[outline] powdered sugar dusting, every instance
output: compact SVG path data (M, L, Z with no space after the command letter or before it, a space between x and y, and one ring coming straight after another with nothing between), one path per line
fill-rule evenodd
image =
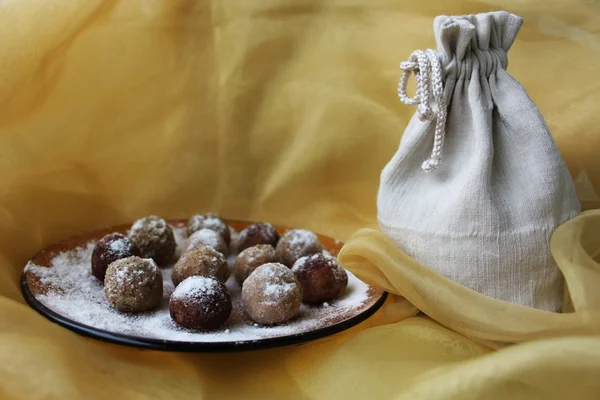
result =
M150 274L151 278L153 274L160 273L160 270L156 263L150 258L142 259L146 261L138 264L127 261L136 256L118 260L116 261L120 264L120 268L115 269L114 272L115 283L119 286L129 285L136 281L139 281L140 277Z
M186 279L181 283L177 287L173 292L172 297L179 299L192 298L197 297L203 294L212 295L218 288L218 282L214 279L198 276L193 276Z
M209 229L200 229L192 234L189 238L187 243L186 251L187 251L201 244L212 248L223 253L227 251L227 247L223 239L220 234L213 230Z
M328 265L332 266L337 266L337 260L332 256L328 252L327 254L323 253L321 254L317 253L311 255L305 256L298 259L291 268L292 272L296 273L302 268L304 267L307 262L313 261L321 257L325 258ZM339 276L339 274L344 272L344 270L340 268L334 268L334 273Z
M292 272L296 272L305 265L306 262L313 260L317 257L318 257L318 254L313 254L308 256L304 256L298 259L291 268Z
M317 236L312 232L304 229L295 229L290 231L285 235L292 247L297 247L304 246L308 243L312 243L318 240Z
M148 217L142 218L134 222L131 228L131 232L136 232L143 229L149 231L154 232L157 236L164 235L168 227L168 225L165 220L159 217L155 216Z
M42 285L52 288L58 288L68 292L77 292L79 288L83 292L94 292L98 287L103 298L102 286L89 271L89 265L92 253L95 243L91 242L85 247L78 248L72 251L61 253L54 257L51 263L51 268L44 268L38 267L29 262L24 270L34 272L39 279Z
M110 241L108 246L111 253L117 255L125 254L130 252L131 245L128 239L124 237L120 238L116 238L115 240Z
M216 215L210 213L206 214L200 214L192 217L188 223L190 231L194 232L203 229L210 229L219 232L227 228L223 221Z
M36 275L43 286L49 289L43 293L36 295L36 299L52 310L75 321L95 328L128 335L174 341L221 342L259 340L265 338L290 335L313 330L334 322L344 315L352 316L366 309L365 301L369 298L368 293L369 287L348 271L348 286L345 293L342 297L321 306L301 306L298 316L284 325L266 327L246 321L241 310L241 287L232 276L227 282L226 286L231 296L234 309L230 317L218 331L210 332L196 332L179 327L169 316L169 300L174 288L171 280L172 266L161 269L163 280L163 299L159 309L153 312L137 314L123 314L110 307L104 296L103 286L90 272L90 258L95 242L89 242L85 246L69 251L61 253L54 257L49 268L28 264L26 270ZM178 250L182 250L186 240L185 226L173 228ZM185 281L177 287L183 292L187 292ZM231 256L228 261L231 266L235 260ZM271 290L289 290L283 287Z
M283 297L288 293L289 293L294 290L294 285L289 283L282 284L280 283L278 284L268 284L265 289L265 293L266 295L273 296L277 298L281 298Z
M290 282L286 282L279 278L283 275L273 268L267 268L266 265L259 268L252 273L255 274L259 281L264 283L264 294L267 299L266 302L276 303L280 301L289 293L293 291L297 284ZM284 266L280 264L276 264L281 266L289 275L289 270Z
M205 226L210 229L215 230L219 230L222 226L223 224L219 218L211 216L207 216L204 220L204 226Z

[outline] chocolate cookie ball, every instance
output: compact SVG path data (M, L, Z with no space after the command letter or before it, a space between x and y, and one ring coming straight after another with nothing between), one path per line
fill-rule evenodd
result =
M237 257L234 264L235 272L235 277L241 285L245 280L255 269L264 264L269 263L276 262L277 258L275 250L271 245L262 244L250 247L242 251Z
M312 304L326 302L334 299L342 295L346 288L348 281L347 273L343 268L339 266L335 258L321 254L314 254L312 255L303 257L296 261L291 270L295 275L302 286L303 290L303 302Z
M192 216L188 221L187 228L188 235L192 235L193 233L202 229L210 229L220 234L227 245L228 246L230 242L230 232L229 227L225 221L217 214L213 213L206 213Z
M215 329L222 325L227 319L231 313L232 309L231 299L224 285L215 279L201 276L193 276L186 279L177 286L170 299L169 308L170 314L173 320L178 324L187 328L201 330L210 330Z
M277 324L287 321L296 315L300 307L302 300L302 287L293 273L284 265L277 263L269 263L261 266L254 270L244 282L242 288L242 298L245 309L251 319L258 323L270 325Z
M138 247L143 258L152 258L158 265L163 266L171 262L176 248L176 244L173 232L171 228L164 219L154 216L149 216L138 220L133 224L129 234L129 239L133 241Z
M191 276L202 276L216 279L224 283L229 276L228 263L224 256L216 250L210 247L203 245L198 245L182 255L175 265L172 272L172 281L176 287L184 280Z
M287 231L282 237L277 245L276 249L277 255L282 263L291 268L298 259L305 256L322 252L322 246L317 237L313 232L301 229L293 229Z
M132 256L117 260L110 264L106 272L104 283L104 290L105 296L111 306L119 311L131 313L147 311L153 310L159 306L162 299L163 291L163 286L162 275L160 270L153 260L149 259L144 259L136 256Z
M221 235L215 231L210 229L200 229L192 234L187 240L186 252L199 245L204 245L212 248L218 251L225 256L227 256L229 252L228 247Z
M93 250L91 260L91 270L93 275L102 282L104 282L106 271L109 265L116 260L132 256L139 256L140 252L137 246L125 236L119 233L113 233L105 236L97 242Z
M271 244L274 248L279 240L279 234L270 223L256 223L249 226L240 233L238 240L237 247L240 252L249 247L259 244Z

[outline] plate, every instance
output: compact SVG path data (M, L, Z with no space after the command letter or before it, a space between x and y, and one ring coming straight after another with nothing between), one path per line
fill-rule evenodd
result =
M102 286L90 273L90 256L94 243L108 233L117 232L126 234L132 224L127 224L86 233L52 245L40 251L25 267L21 276L21 288L28 305L53 322L85 336L117 344L156 350L186 352L219 352L263 349L304 343L343 331L364 321L377 311L385 301L388 293L365 284L348 272L349 282L345 295L331 302L318 306L302 305L299 315L288 323L274 327L260 326L247 319L241 304L240 286L232 276L227 283L232 299L234 310L228 320L220 330L212 332L200 332L187 330L177 326L168 316L168 301L173 288L170 278L171 267L162 269L165 294L159 311L134 315L120 313L111 308L102 295ZM181 254L185 241L185 225L188 220L168 220L173 228L178 245L177 253ZM336 256L344 243L329 237L317 234L326 252ZM227 221L234 233L239 232L253 222ZM281 234L289 228L275 226ZM230 266L234 258L230 257Z

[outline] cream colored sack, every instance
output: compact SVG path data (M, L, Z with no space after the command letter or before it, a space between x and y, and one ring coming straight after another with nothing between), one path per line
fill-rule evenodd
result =
M571 178L543 119L522 86L506 72L507 54L522 24L521 18L505 11L459 17L440 16L435 19L434 28L438 46L438 51L416 52L401 66L404 71L399 90L400 97L407 104L418 105L418 111L407 127L397 152L382 172L378 200L378 218L381 229L407 254L458 283L494 298L546 310L560 311L563 294L563 278L549 252L550 235L558 225L575 216L581 210ZM412 72L417 80L417 95L411 99L406 94L406 82Z

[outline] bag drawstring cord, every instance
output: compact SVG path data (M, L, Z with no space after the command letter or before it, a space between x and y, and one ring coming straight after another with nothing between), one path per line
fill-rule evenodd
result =
M430 158L421 164L424 171L430 171L435 169L440 165L442 152L445 136L445 127L447 112L444 95L441 65L438 54L435 50L429 49L425 51L417 50L412 53L407 61L400 63L400 67L403 71L398 88L398 94L402 102L408 105L417 105L420 120L423 121L429 120L434 117L430 102L430 97L429 93L431 92L437 105L437 111L433 149ZM417 86L415 97L410 98L407 94L407 86L411 73L415 74Z

